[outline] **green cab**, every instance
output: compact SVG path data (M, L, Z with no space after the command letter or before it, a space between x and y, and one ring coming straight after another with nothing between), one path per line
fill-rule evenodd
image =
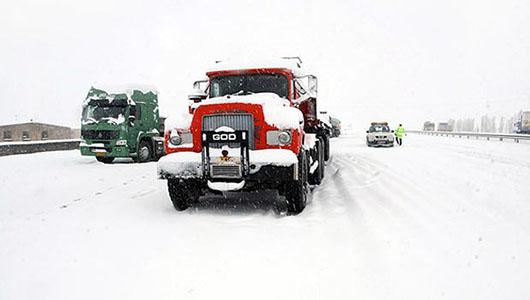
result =
M125 88L116 91L109 88L98 88L92 87L89 91L82 107L81 126L81 137L80 150L82 155L95 157L99 162L110 163L117 157L129 157L138 162L144 162L159 158L164 154L163 137L163 130L159 114L158 99L158 94L154 88Z

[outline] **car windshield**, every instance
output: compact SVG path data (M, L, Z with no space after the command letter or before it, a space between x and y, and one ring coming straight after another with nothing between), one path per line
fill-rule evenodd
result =
M111 121L118 124L123 122L125 117L124 118L126 106L92 105L88 105L83 109L83 113L82 117L84 122L92 122L96 123L103 120L107 121Z
M228 95L246 95L255 93L266 92L274 93L283 98L288 98L288 93L289 83L287 77L281 74L246 74L242 75L218 76L212 79L211 82L210 97L216 97Z
M390 130L389 126L385 125L374 125L370 127L369 131L372 132L390 132Z

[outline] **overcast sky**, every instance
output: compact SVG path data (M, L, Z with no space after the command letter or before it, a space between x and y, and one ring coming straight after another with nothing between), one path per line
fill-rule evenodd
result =
M90 86L95 83L134 83L153 84L158 88L162 115L169 115L187 109L187 95L194 80L203 77L205 69L216 60L234 57L247 58L256 57L301 56L305 64L319 79L319 103L344 121L358 127L372 120L387 120L418 128L425 120L442 121L452 118L480 115L486 113L509 116L530 107L530 0L378 1L373 0L296 2L282 1L71 1L17 1L0 1L0 41L0 124L31 120L79 127L80 106Z

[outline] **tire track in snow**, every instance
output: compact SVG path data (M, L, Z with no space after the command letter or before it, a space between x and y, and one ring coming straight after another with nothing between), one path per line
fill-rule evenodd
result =
M409 222L414 222L415 218L410 214L406 203L399 202L395 194L403 194L407 190L398 182L396 182L397 177L386 171L388 167L380 168L377 163L368 159L357 157L353 157L350 155L338 154L335 168L342 174L334 180L342 183L336 189L347 190L354 190L357 194L357 200L362 207L370 212L368 213L375 216L384 215L389 218L400 219L407 218Z
M337 153L330 162L326 179L314 195L314 203L322 204L325 200L326 207L320 207L330 211L323 213L329 217L345 219L347 226L346 231L342 233L352 251L351 255L348 259L355 268L354 274L361 277L369 282L391 282L392 278L388 274L389 263L385 248L385 240L380 237L372 216L377 213L371 205L366 205L366 199L362 199L361 190L368 189L376 184L380 173L379 169L368 163L360 163L356 161L351 162L347 156ZM364 270L370 270L369 274Z
M433 228L431 224L441 221L439 212L428 203L428 195L422 191L423 185L416 180L422 178L421 170L414 172L407 170L395 169L395 165L389 165L375 159L367 157L373 152L357 151L356 156L349 153L335 153L335 167L342 173L341 177L344 182L337 189L350 189L355 192L359 208L364 210L366 217L375 223L397 228L403 228L398 232L405 233L410 236L410 232L419 228L435 232L438 228ZM387 232L381 232L381 239L385 239ZM341 143L350 142L354 139L340 141ZM440 243L435 239L430 239L432 243ZM377 153L377 155L391 155L387 153ZM352 147L346 147L342 145L345 150ZM368 151L374 150L369 147ZM392 151L394 149L384 149Z

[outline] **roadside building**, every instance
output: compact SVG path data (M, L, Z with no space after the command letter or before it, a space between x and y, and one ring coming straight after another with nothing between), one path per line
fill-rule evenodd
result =
M0 126L1 142L39 141L71 139L75 139L79 138L79 129L72 129L68 127L42 123L32 122L24 123L5 125Z

